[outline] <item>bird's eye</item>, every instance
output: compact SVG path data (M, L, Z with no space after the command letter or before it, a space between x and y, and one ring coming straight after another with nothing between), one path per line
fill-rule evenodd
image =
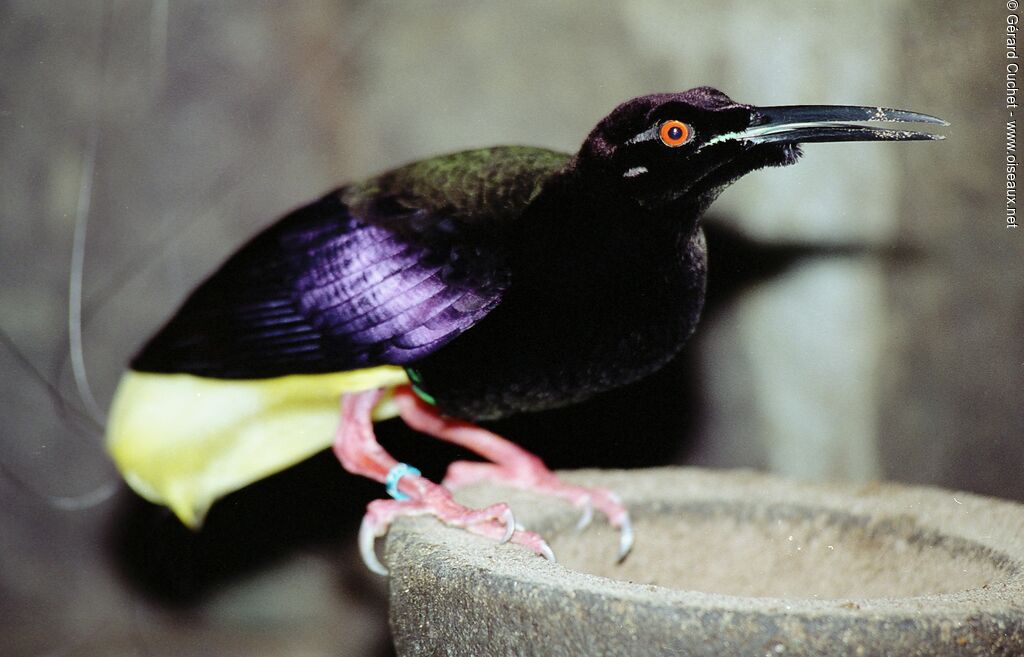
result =
M663 144L670 147L677 147L682 145L689 141L691 134L690 126L678 120L668 120L661 124L659 131L659 136Z

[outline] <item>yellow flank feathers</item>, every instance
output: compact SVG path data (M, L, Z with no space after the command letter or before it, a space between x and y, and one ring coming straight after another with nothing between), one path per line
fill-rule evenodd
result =
M107 448L128 484L147 500L168 506L188 527L199 528L212 502L225 495L286 468L330 446L338 426L341 394L408 383L402 367L384 366L346 372L249 380L224 380L181 374L159 374L128 371L122 378L113 401L107 433ZM389 396L375 408L374 420L386 419L397 414Z

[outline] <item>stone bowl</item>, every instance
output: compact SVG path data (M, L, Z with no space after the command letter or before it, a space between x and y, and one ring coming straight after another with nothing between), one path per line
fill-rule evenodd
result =
M474 506L508 500L521 523L547 536L560 561L553 564L514 545L499 545L427 518L403 519L391 529L384 553L390 572L390 621L398 655L547 655L665 655L726 657L865 656L1024 656L1024 505L954 491L884 484L815 486L751 472L668 468L635 471L577 471L562 474L567 480L615 489L631 509L636 533L635 550L621 565L615 562L617 536L598 516L584 532L574 531L578 513L566 505L507 488L477 487L460 491L459 500Z

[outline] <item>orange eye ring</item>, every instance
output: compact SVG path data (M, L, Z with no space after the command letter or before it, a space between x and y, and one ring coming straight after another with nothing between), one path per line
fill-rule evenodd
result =
M691 135L691 131L688 125L678 120L670 120L663 122L659 129L659 137L663 144L670 147L677 147L682 145L689 141Z

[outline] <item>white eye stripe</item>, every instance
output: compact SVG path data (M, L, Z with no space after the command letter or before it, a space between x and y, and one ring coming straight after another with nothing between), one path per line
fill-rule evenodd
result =
M622 176L626 178L630 178L638 176L644 174L648 172L648 168L641 166L633 167L627 170Z
M630 145L659 138L658 134L659 126L656 125L643 132L638 134L624 143Z

